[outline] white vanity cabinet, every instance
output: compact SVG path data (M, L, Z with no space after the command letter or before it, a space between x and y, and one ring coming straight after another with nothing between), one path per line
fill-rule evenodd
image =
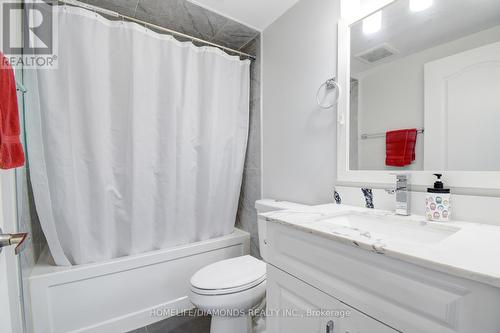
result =
M265 258L268 263L268 310L287 314L287 310L327 309L351 310L352 315L346 319L330 316L314 316L303 319L285 315L269 315L268 320L268 333L316 332L323 333L384 333L394 332L417 333L500 333L500 289L491 285L426 268L424 264L394 259L387 255L358 248L352 242L335 240L308 230L304 225L297 227L274 221L268 221L265 239ZM328 321L334 322L334 330L327 330Z
M268 271L267 280L268 292L267 296L269 309L280 309L277 313L267 318L267 332L300 333L393 333L398 332L342 303L333 297L282 271L268 264Z

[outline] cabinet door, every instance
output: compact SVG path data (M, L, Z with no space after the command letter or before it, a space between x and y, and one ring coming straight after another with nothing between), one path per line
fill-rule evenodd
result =
M337 333L337 331L327 330L327 326L330 320L328 316L315 315L309 314L313 311L336 309L340 310L342 305L336 300L314 288L268 264L267 277L267 305L268 315L266 323L268 333ZM334 327L340 323L334 322Z
M268 310L267 325L267 332L272 333L390 333L398 332L389 327L353 309L334 298L280 270L268 264L267 277L267 306Z
M399 332L380 322L353 309L351 312L351 316L346 320L341 322L340 331L335 331L332 333L392 333Z

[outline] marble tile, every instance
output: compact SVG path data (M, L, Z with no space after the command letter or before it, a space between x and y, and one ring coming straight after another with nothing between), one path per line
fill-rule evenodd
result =
M240 49L254 39L259 33L259 32L240 23L234 21L228 20L227 24L219 31L212 41L221 45L235 49Z
M185 0L82 0L83 2L131 16L164 27L199 38L219 43L224 46L239 49L250 43L255 37L259 35L259 32L253 29ZM181 37L175 37L180 40L183 41L190 40Z
M185 0L140 0L135 15L136 18L143 20L196 37L208 40L212 39L222 27L224 27L229 20L223 16L209 11L199 6L193 4Z
M253 169L245 168L243 176L243 186L244 190L242 196L243 200L245 204L244 208L248 208L251 209L252 213L256 213L254 206L256 200L260 199L260 179L261 173L260 169Z
M260 258L258 235L257 214L255 207L255 201L261 198L261 122L260 77L261 64L260 53L260 35L241 48L242 51L250 54L257 55L257 59L252 62L250 72L250 119L248 143L245 161L245 167L242 188L240 196L237 224L238 227L250 233L251 235L250 251L253 256Z
M250 102L249 134L248 139L247 150L245 160L245 168L258 169L261 167L261 109L260 99L257 99Z
M176 316L178 317L173 317L154 324L147 327L147 332L150 333L210 333L210 317L206 316L195 317L181 316Z
M79 0L82 2L90 4L99 7L118 12L121 14L134 17L137 6L139 0Z
M253 55L254 55L258 58L251 62L250 73L251 85L250 96L250 100L252 101L256 99L260 98L260 92L261 86L260 82L261 76L261 66L260 51L261 39L259 35L250 42L244 47L240 51Z
M250 43L255 37L259 35L259 32L240 23L231 20L219 14L210 11L186 0L82 0L82 2L114 11L184 33L189 35L218 43L224 46L239 49ZM175 37L183 41L187 40L180 37Z
M130 331L127 333L148 333L147 329L145 328L147 327L142 327L144 328L135 329L137 330Z
M366 188L361 188L361 190L365 198L366 204L366 208L374 209L375 208L374 206L373 193L372 189Z
M257 34L254 38L250 40L244 45L240 48L241 51L257 56L260 54L261 46L261 40L260 33L257 33ZM259 63L260 66L260 57L257 57L256 61L252 62L255 63Z
M36 208L35 203L33 191L31 184L31 178L29 169L26 176L27 184L26 183L27 191L27 195L24 200L27 200L29 213L29 217L31 228L31 234L33 245L34 257L35 261L37 261L41 253L47 244L47 242L41 226L41 225Z
M255 208L255 201L260 199L260 176L261 174L260 169L245 169L243 175L242 190L240 196L237 218L236 226L250 233L251 239L251 255L260 258L258 235L257 212Z

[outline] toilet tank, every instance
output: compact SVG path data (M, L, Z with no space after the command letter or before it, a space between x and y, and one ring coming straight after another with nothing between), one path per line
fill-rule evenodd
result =
M285 201L281 201L270 199L264 199L256 201L255 206L258 214L274 211L291 209L298 210L303 209L310 206L289 202ZM266 236L266 222L264 219L258 218L258 230L260 253L262 258L267 262Z

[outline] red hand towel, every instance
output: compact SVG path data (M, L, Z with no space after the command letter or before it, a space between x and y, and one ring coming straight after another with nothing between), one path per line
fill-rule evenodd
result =
M386 133L386 165L389 166L403 167L411 164L416 158L415 153L416 142L417 136L417 129L406 129L402 130L390 131Z
M17 98L16 83L13 70L8 61L0 51L0 140L0 169L6 169L15 168L24 165L25 160L23 148L20 141L20 131L18 107Z

